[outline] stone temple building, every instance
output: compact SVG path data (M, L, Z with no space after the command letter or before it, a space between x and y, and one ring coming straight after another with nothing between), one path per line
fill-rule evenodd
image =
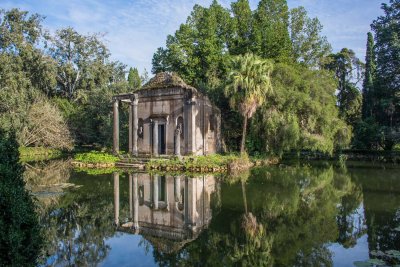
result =
M113 96L114 135L113 141L114 153L119 153L119 105L126 102L129 106L129 153L136 156L184 155L205 155L219 152L221 145L220 119L221 115L219 109L211 104L209 99L195 88L186 84L183 80L174 73L162 72L154 77L139 90L132 93Z

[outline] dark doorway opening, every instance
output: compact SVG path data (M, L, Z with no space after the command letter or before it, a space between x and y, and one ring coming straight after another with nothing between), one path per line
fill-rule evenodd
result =
M165 126L164 124L160 124L159 126L158 124L158 153L159 155L166 154L166 144Z

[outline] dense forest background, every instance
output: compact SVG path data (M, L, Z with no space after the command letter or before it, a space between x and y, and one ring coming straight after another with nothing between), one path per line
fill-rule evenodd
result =
M322 25L317 18L310 18L303 7L289 9L286 0L261 0L255 10L251 10L248 0L239 0L232 3L230 8L225 8L215 1L208 7L195 5L190 15L174 34L167 36L166 45L156 50L152 60L152 72L167 71L175 72L187 82L206 94L221 109L225 147L227 151L239 151L243 125L247 125L246 150L252 154L269 154L280 155L287 151L309 150L328 153L345 148L385 150L396 149L400 141L400 88L400 43L399 38L400 0L391 0L389 4L381 4L384 14L371 23L371 33L366 33L367 47L365 63L348 47L334 54L327 38L321 35ZM64 28L51 33L43 28L43 17L16 9L0 11L0 129L15 132L19 146L41 146L64 149L89 145L101 148L110 147L112 135L111 95L137 90L149 79L146 71L141 77L136 68L130 68L118 61L113 61L110 52L103 42L101 34L82 35L71 28ZM232 105L231 82L230 77L238 66L238 58L247 56L267 61L271 87L253 101L257 107L246 117ZM127 124L122 124L121 137L127 136ZM122 110L122 121L127 121L127 110Z

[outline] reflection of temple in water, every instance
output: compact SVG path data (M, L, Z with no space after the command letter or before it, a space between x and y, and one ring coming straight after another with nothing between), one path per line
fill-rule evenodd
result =
M142 235L158 249L165 252L172 252L178 250L185 244L197 238L201 231L208 226L212 218L211 199L218 195L218 186L214 177L209 175L206 175L194 178L189 178L182 175L178 176L164 175L141 173L129 174L129 184L125 185L120 184L118 173L114 173L114 191L115 223L119 231ZM129 218L127 222L120 222L120 186L129 186Z

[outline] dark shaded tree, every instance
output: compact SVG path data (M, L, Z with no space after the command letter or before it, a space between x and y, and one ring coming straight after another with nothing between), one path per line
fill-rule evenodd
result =
M375 33L375 52L377 60L376 72L375 95L376 106L375 111L376 119L382 127L385 138L382 146L389 151L400 138L400 130L398 129L400 125L400 38L399 40L400 30L399 24L400 18L400 0L391 0L388 4L382 4L384 15L377 18L371 25L372 29Z
M25 183L23 179L23 168L19 162L18 144L13 133L9 134L0 129L0 266L37 266L43 242L37 214L35 212L35 205L29 193L25 188Z

